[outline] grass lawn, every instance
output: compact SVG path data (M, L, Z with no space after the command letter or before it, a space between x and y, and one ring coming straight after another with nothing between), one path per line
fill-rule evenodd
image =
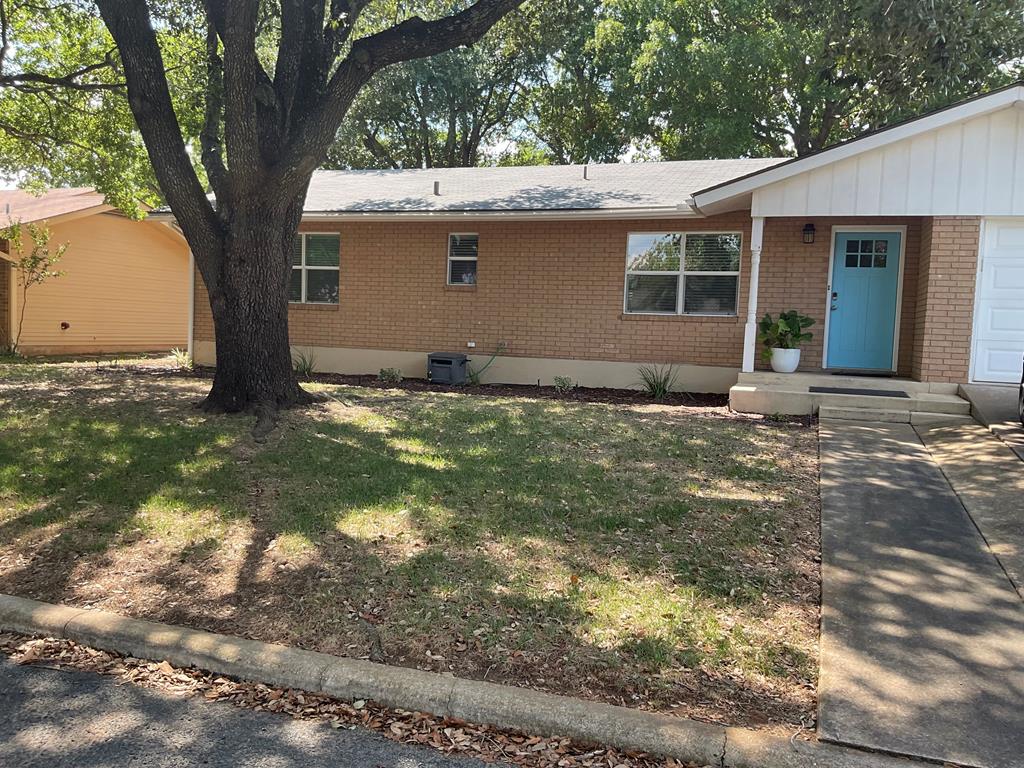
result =
M818 551L817 444L814 428L731 417L722 409L614 405L314 384L329 399L315 408L287 413L265 444L250 439L250 418L203 415L192 407L208 386L206 381L138 373L104 364L0 364L0 592L89 606L298 646L736 724L790 726L812 722L817 661Z

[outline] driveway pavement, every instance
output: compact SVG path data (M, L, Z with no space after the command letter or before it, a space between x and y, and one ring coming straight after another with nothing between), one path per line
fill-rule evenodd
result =
M821 665L819 692L819 733L825 740L984 768L1020 768L1024 747L1024 604L911 425L835 421L821 423L822 553L823 561Z
M1016 386L972 384L962 386L963 391L972 406L972 412L976 419L1007 443L1021 459L1024 459L1024 427L1019 420L1017 411L1018 401L1018 390Z
M1024 598L1024 464L1007 445L978 423L917 426L916 431L943 473L1020 594Z
M22 768L124 768L132 765L148 768L183 768L188 766L272 768L485 768L481 762L445 757L432 750L401 745L364 730L335 730L324 724L189 698L181 698L132 685L118 685L113 679L87 673L15 665L2 658L0 672L0 765Z

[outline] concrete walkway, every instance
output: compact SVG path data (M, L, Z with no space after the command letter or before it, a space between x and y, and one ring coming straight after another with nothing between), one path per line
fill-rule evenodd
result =
M985 768L1020 768L1024 750L1024 605L911 425L844 422L821 423L821 463L823 579L819 734L830 741Z

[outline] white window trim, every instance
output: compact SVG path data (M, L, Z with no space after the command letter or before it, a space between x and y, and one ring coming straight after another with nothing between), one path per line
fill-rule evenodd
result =
M693 231L631 231L627 233L627 267L625 271L623 297L623 314L645 316L643 315L667 317L679 316L725 318L738 317L743 251L743 231L725 230L695 230ZM736 271L705 271L685 270L686 239L688 235L736 235L739 239L740 262ZM683 312L686 275L713 276L733 276L737 278L734 310L730 313ZM680 270L629 270L628 265L629 254L628 249L628 238L635 235L661 236L670 235L680 235ZM676 309L671 312L630 311L628 307L628 280L631 275L661 275L678 277Z
M453 283L451 280L451 266L453 261L473 262L478 263L478 255L473 257L461 256L452 256L452 237L467 237L472 236L477 238L477 246L479 251L479 232L449 232L447 238L446 284L449 286L464 287L477 285L476 279L471 283L459 282Z
M313 305L336 306L340 305L340 285L341 237L340 233L330 232L311 232L307 233L297 233L301 243L300 265L291 265L292 270L300 270L300 283L301 297L299 301L289 300L289 304L308 304ZM306 266L306 245L308 236L337 236L339 240L339 263L338 267L322 266ZM335 302L320 302L307 300L307 286L306 273L310 271L333 271L338 273L339 279L339 300Z

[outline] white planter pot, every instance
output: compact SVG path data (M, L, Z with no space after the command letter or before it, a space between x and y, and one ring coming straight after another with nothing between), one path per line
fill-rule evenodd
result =
M791 349L771 348L771 366L774 371L780 373L793 373L797 368L799 364L801 351L799 348L795 349Z

